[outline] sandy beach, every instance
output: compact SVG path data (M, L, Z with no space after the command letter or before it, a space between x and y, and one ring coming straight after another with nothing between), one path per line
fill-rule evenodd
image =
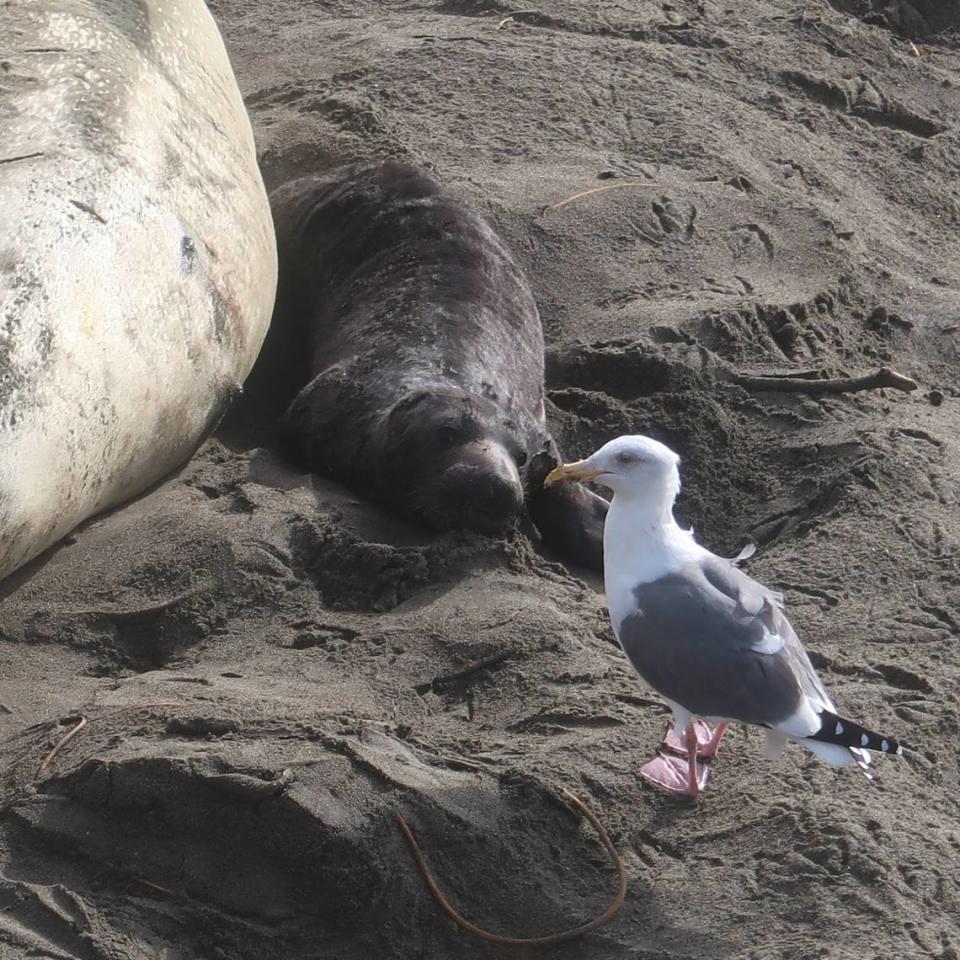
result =
M609 629L600 581L549 556L526 528L498 540L459 532L434 537L284 462L238 409L180 472L147 496L90 523L0 586L0 957L150 960L468 960L506 954L457 930L431 900L395 819L408 819L445 891L466 917L501 934L536 937L577 924L605 909L615 876L592 830L558 799L562 787L586 801L608 829L628 871L627 901L615 920L584 939L540 953L558 960L880 960L960 956L960 186L960 14L933 0L545 1L521 11L497 0L217 0L212 4L252 118L267 186L341 161L392 156L420 163L492 220L530 275L547 337L548 418L562 451L572 460L620 433L650 433L683 456L679 515L712 550L729 555L756 541L747 572L785 594L791 619L833 698L846 714L904 741L903 758L878 758L876 780L830 768L795 746L770 764L758 732L731 730L696 806L654 792L636 773L657 748L669 714L634 678ZM885 367L916 380L916 391L773 392L749 377L866 376Z

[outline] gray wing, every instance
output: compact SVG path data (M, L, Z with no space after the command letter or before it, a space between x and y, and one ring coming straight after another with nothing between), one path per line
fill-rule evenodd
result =
M635 669L649 685L696 716L724 718L774 727L791 718L810 717L822 707L833 708L782 609L782 598L736 568L728 561L712 556L634 589L637 610L624 618L619 630L620 643Z

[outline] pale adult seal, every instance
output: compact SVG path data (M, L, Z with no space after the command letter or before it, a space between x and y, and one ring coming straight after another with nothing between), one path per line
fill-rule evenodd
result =
M607 502L578 486L542 487L542 480L559 456L544 419L544 339L534 297L518 263L486 221L417 168L393 161L353 165L286 184L271 196L281 258L278 304L263 355L250 382L271 393L292 455L311 469L344 483L433 529L468 528L487 533L501 532L527 508L544 541L571 561L599 569L602 562L602 528Z
M0 578L24 563L86 519L141 492L188 458L244 380L258 353L269 322L276 285L276 250L269 208L257 165L251 128L220 34L202 0L43 0L4 6L0 28L0 410Z

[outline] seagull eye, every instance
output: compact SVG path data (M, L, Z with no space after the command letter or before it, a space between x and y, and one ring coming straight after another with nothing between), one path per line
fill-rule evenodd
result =
M616 458L619 463L623 465L628 465L637 462L639 458L634 454L626 452L620 452Z

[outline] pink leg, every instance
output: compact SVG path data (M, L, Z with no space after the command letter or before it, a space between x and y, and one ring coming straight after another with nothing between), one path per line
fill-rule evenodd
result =
M726 721L719 723L715 729L712 736L706 744L701 744L698 751L700 756L706 759L711 759L715 757L718 751L720 743L729 725Z
M709 768L698 759L698 736L696 727L692 721L685 732L686 746L686 759L661 753L641 768L639 772L649 783L673 795L696 798L707 783Z
M685 734L687 752L689 792L692 797L696 798L700 794L698 770L698 737L695 723L692 719L688 724Z
M695 720L694 725L696 732L698 747L698 755L704 759L711 759L715 757L721 740L729 724L722 721L713 731L705 723ZM686 731L680 734L671 726L665 735L664 744L668 750L682 756L687 756Z

